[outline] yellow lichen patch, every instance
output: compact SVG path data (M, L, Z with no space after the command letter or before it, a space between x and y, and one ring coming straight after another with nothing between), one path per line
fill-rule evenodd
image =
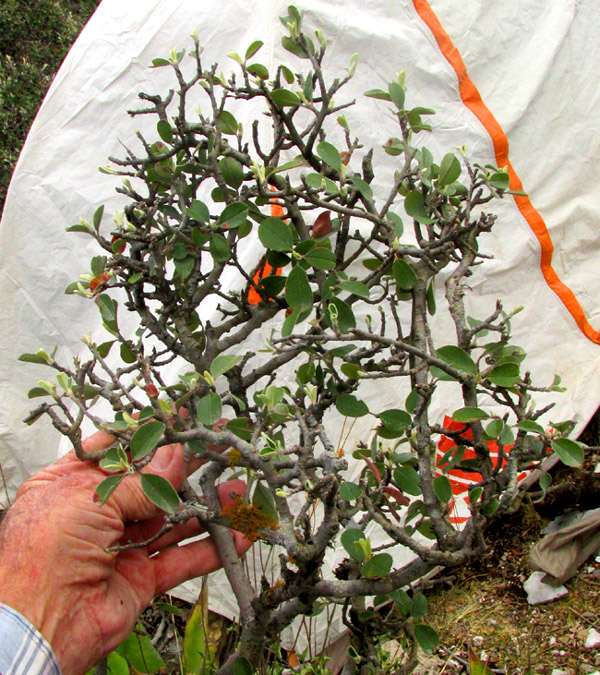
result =
M223 514L229 521L231 528L244 534L248 540L253 542L260 538L259 530L268 529L278 529L278 524L273 518L265 514L255 505L246 503L243 497L238 496L223 508Z
M228 453L227 459L230 467L233 467L238 465L242 459L242 454L236 449L231 449Z

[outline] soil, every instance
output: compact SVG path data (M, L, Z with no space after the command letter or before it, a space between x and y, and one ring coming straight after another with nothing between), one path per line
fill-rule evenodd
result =
M522 585L531 573L527 560L529 549L542 535L542 531L550 519L570 508L598 506L600 502L597 475L590 481L590 472L559 468L553 482L561 486L538 505L526 504L513 517L504 520L488 533L489 551L483 558L455 573L453 577L439 578L428 592L430 622L440 635L441 645L436 654L438 660L427 672L451 675L467 673L470 650L493 672L509 675L555 675L562 672L571 675L600 672L600 647L586 648L585 644L591 629L600 632L600 565L593 556L567 584L568 597L546 604L533 607L528 604Z

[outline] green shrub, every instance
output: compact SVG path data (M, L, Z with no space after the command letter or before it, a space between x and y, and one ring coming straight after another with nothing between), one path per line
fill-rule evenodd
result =
M10 178L26 136L44 96L66 53L100 0L85 0L79 3L62 0L37 0L36 4L23 0L4 0L0 5L0 210L3 206Z

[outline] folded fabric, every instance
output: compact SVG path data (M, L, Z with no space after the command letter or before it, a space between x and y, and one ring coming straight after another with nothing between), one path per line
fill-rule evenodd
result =
M545 537L533 547L529 557L529 562L532 568L545 572L548 576L543 580L554 585L562 584L575 575L582 564L593 554L600 549L600 508L588 512L579 520Z

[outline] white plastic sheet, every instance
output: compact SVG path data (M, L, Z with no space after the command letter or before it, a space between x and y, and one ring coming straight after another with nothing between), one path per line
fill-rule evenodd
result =
M321 27L331 43L326 68L334 75L347 66L352 53L360 53L360 66L345 95L359 102L347 115L353 130L367 146L376 146L375 164L388 162L380 146L395 130L384 106L362 96L363 91L384 85L405 68L410 102L435 108L434 133L425 143L438 155L466 142L471 161L510 165L514 187L523 186L529 197L506 199L492 207L499 220L493 233L483 238L483 250L494 255L473 277L470 310L477 318L489 314L499 297L507 310L522 304L525 308L513 321L515 341L528 351L527 365L539 384L549 384L558 372L568 393L539 396L538 403L556 402L551 419L576 418L579 432L596 409L600 396L600 320L597 224L600 220L598 152L600 120L596 28L600 10L591 0L515 1L507 3L441 0L307 0L297 3L309 27ZM242 53L255 38L265 41L260 60L268 66L294 58L282 49L280 17L288 4L279 0L203 0L104 0L66 59L34 123L11 184L0 229L0 324L3 330L0 357L0 458L10 494L34 470L56 457L58 438L45 421L28 428L21 421L32 406L26 393L46 371L17 361L19 353L57 346L60 358L70 358L82 350L80 336L98 328L97 308L79 298L62 295L66 284L87 269L87 259L97 252L86 236L67 234L63 230L104 203L109 214L123 204L113 190L119 181L97 173L109 156L123 154L121 143L135 145L134 128L146 128L150 120L130 120L124 110L137 107L136 92L163 92L173 86L168 69L148 69L151 59L187 45L190 31L197 27L208 62L219 62L226 73L236 65L225 56L231 49ZM220 610L231 615L234 608L228 593L218 583L212 596ZM405 392L372 391L372 400L382 405L402 401ZM450 387L434 403L440 420L453 403ZM442 314L435 327L439 339L451 328ZM367 421L355 426L353 440L370 434Z

